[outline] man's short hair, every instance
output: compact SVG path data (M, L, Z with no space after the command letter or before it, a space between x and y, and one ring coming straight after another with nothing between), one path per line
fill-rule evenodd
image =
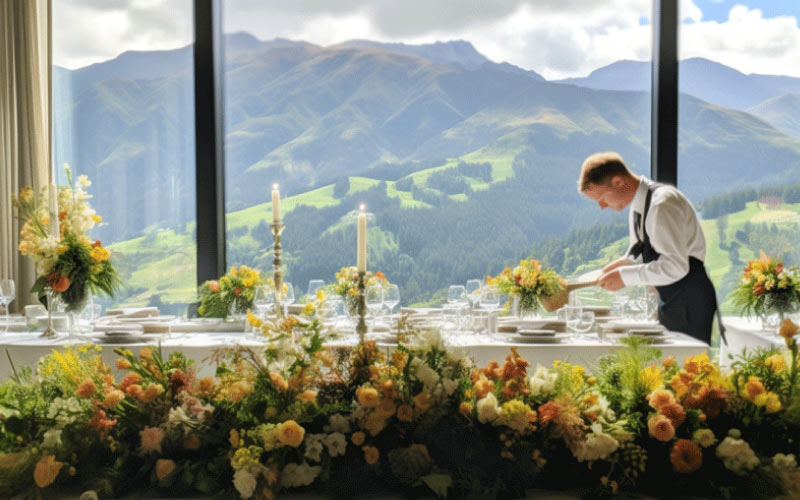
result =
M605 185L615 176L619 175L626 176L633 176L632 171L628 168L619 154L615 152L600 152L589 156L582 164L580 176L578 180L578 188L581 193L591 184L600 185Z

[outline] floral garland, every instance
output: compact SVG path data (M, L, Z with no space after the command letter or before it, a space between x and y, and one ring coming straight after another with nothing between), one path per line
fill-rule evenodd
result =
M120 279L110 259L112 253L98 241L89 238L87 232L103 220L91 207L88 201L91 197L85 189L92 185L87 176L81 175L74 184L69 165L64 165L69 185L58 187L58 234L51 234L48 207L49 190L45 186L37 195L31 187L25 187L12 200L21 223L19 250L21 254L30 257L35 263L39 277L30 291L38 294L42 300L46 285L58 294L70 311L81 309L87 300L89 291L112 296L120 283Z
M230 268L229 272L217 280L206 281L200 288L200 303L198 307L198 316L209 317L225 318L232 313L246 313L248 309L252 308L256 287L264 283L258 270L243 265L238 268L234 266Z
M354 315L358 313L359 300L358 279L358 269L354 266L344 266L335 275L335 281L329 286L332 292L342 297L346 308L349 314ZM365 272L365 287L380 285L388 288L389 282L385 275L379 270L373 274L370 270Z
M518 299L518 309L522 312L533 312L538 310L541 300L555 295L565 290L565 282L553 269L543 269L540 261L533 259L528 260L521 260L519 265L513 269L507 267L494 278L488 277L487 283L496 283L498 290L502 293Z
M731 294L735 305L739 307L744 314L749 314L753 313L760 316L774 312L784 315L800 308L800 269L796 266L787 269L782 261L769 257L762 251L759 259L749 261L746 267L740 285Z
M519 494L529 487L584 489L600 496L633 489L663 497L691 490L693 495L732 498L796 496L800 478L798 464L800 425L797 326L787 319L781 330L789 350L760 350L738 358L726 375L704 354L687 357L682 366L639 341L600 361L594 374L564 361L533 369L513 348L504 362L476 368L462 353L445 348L437 332L414 333L389 355L369 341L349 351L324 349L319 323L289 318L262 326L270 341L262 353L238 346L215 353L216 377L197 378L193 362L177 352L165 357L157 348L145 347L136 355L125 349L115 349L120 379L102 362L99 346L68 347L42 358L36 369L20 368L0 388L0 495L41 495L51 488L89 488L106 496L150 485L172 495L237 493L240 498L271 499L286 489L316 485L344 499L377 487L430 491L443 498L480 498Z

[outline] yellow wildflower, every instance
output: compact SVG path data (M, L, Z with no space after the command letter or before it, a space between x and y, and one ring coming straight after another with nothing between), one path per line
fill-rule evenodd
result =
M779 354L775 354L765 359L765 365L769 368L774 372L778 373L786 369L786 365L785 360L783 355Z
M92 249L90 255L93 261L98 262L102 262L106 260L110 257L110 251L103 247L99 246Z

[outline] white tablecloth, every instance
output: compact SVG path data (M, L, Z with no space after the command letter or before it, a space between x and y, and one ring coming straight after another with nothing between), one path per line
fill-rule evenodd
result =
M756 348L761 347L765 348L774 347L780 348L786 346L784 339L778 335L776 330L766 330L762 329L760 320L754 318L732 317L724 317L723 320L726 330L727 346L723 341L720 346L720 364L723 366L729 366L731 361L730 356L737 356L742 354L746 350L750 351Z
M472 336L461 336L455 335L448 340L448 344L466 351L475 361L478 366L484 366L493 359L502 363L512 346L516 346L520 355L534 366L538 364L548 366L558 359L581 365L591 369L600 357L625 347L618 344L604 343L594 339L579 340L560 344L516 344L501 342L484 341ZM176 337L153 335L147 337L151 344L160 343L164 357L174 351L180 351L197 363L199 376L213 375L214 367L206 360L216 348L238 344L253 346L259 346L258 342L242 333L219 332L188 334ZM9 333L0 336L0 380L5 380L11 372L11 360L15 366L34 366L37 361L53 349L64 346L66 342L63 338L55 342L37 337L40 332L26 333ZM680 362L687 356L707 351L709 345L677 332L668 342L657 346L665 357L672 355ZM102 344L103 350L102 357L107 364L113 367L118 356L112 351L116 347L127 347L135 353L147 344L146 342ZM348 342L330 342L331 347L348 347ZM393 344L378 344L389 352Z

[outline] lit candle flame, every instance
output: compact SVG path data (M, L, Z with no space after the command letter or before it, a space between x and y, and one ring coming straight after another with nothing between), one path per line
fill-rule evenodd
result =
M360 211L364 211L366 208L365 204L361 203L363 204L360 204L359 209Z
M277 190L279 186L278 183L274 183L273 185L273 189L276 189Z

